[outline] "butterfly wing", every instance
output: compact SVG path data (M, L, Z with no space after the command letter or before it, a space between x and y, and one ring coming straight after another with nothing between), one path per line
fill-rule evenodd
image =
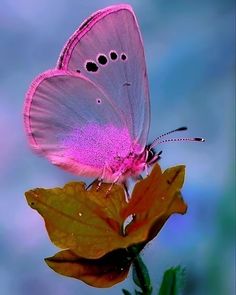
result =
M143 45L136 18L132 9L129 5L122 4L109 7L99 11L94 14L84 22L78 30L74 33L65 46L58 61L57 69L76 71L80 72L100 87L113 102L124 119L132 140L140 145L140 149L143 149L146 144L150 121L149 91Z
M60 70L49 70L38 77L32 84L27 94L24 109L24 120L26 129L31 146L37 151L45 156L53 163L65 169L80 175L99 177L106 163L110 163L113 158L117 156L117 151L125 156L129 152L132 141L125 123L119 113L113 105L113 103L99 87L82 75L77 73Z

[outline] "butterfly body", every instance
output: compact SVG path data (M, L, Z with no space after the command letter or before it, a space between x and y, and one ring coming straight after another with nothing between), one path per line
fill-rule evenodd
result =
M105 179L109 179L109 181L114 182L121 182L127 178L130 177L134 177L140 175L145 168L146 163L145 158L145 153L137 154L133 152L130 152L127 156L123 157L118 156L114 158L109 167L106 167L107 172L104 176Z
M111 6L96 12L83 23L67 42L58 60L56 68L47 71L38 76L31 85L26 95L24 110L24 122L30 145L35 151L44 156L52 163L78 175L100 178L106 181L117 182L125 181L129 177L136 177L145 169L157 160L158 156L146 145L150 122L150 104L147 74L143 45L136 18L132 9L129 5L122 5Z

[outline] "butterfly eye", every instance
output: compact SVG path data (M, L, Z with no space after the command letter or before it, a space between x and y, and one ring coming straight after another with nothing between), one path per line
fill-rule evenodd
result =
M106 65L108 61L107 57L105 56L107 55L101 54L97 57L97 59L99 63L99 64L104 65Z
M111 51L110 54L110 59L114 61L115 60L116 60L118 56L116 52L115 51Z
M97 72L98 71L98 67L96 63L92 61L88 61L85 63L85 67L88 72Z
M124 53L122 53L120 57L122 58L120 59L124 61L127 60L127 55Z

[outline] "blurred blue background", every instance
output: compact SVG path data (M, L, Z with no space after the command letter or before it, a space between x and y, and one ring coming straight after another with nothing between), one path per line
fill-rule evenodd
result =
M189 206L188 213L184 216L173 216L168 222L157 238L147 247L143 257L149 268L154 282L155 294L164 270L179 263L187 268L187 283L185 295L234 295L235 200L234 195L235 160L234 151L235 134L234 69L235 56L234 49L234 0L176 0L172 1L156 0L126 1L132 5L137 15L144 40L151 92L152 117L149 141L164 132L186 124L190 128L186 135L206 137L206 143L165 144L159 147L164 151L161 163L162 168L183 163L187 165L187 174L183 194ZM0 131L1 135L0 164L0 262L0 293L4 295L56 295L121 294L121 288L134 289L130 279L110 289L104 290L91 288L79 281L57 275L45 265L43 258L54 254L57 250L49 241L41 217L26 204L24 192L35 187L51 187L60 186L76 177L57 168L32 153L25 138L22 120L22 108L25 93L33 78L41 72L54 66L64 44L68 38L86 17L96 10L120 1L44 0L1 0L0 19Z

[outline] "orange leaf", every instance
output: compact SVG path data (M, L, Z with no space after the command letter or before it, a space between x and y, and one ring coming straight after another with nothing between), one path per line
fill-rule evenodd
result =
M118 185L113 187L111 194L107 196L107 192L110 185L104 183L100 190L96 192L96 183L91 190L86 190L84 183L67 183L64 188L46 189L37 189L26 192L26 197L29 205L43 216L48 233L51 240L55 245L63 249L71 249L79 256L92 259L101 257L112 250L119 248L123 248L123 235L122 230L123 220L119 214L119 210L126 205L124 192L122 187Z
M150 237L154 238L153 233L157 234L165 222L171 214L176 213L184 214L187 210L187 206L180 195L180 190L184 182L185 166L178 166L167 169L163 174L159 166L155 165L149 177L137 183L134 188L131 199L128 205L121 211L121 215L125 218L130 215L135 215L135 220L126 227L126 234L134 239L140 238L140 241L146 240L150 240L149 231L153 232Z
M86 190L84 183L67 183L64 188L46 189L37 189L26 192L27 201L31 207L35 209L43 216L50 238L55 245L63 249L70 249L79 256L92 259L101 257L107 253L120 248L126 248L131 245L146 241L148 239L149 233L154 224L158 224L158 220L166 220L172 213L185 213L187 207L183 200L179 196L179 191L182 186L184 179L184 166L179 166L168 169L162 174L159 166L155 165L149 177L137 183L134 189L130 202L126 204L124 190L120 185L115 185L108 195L107 192L110 184L103 184L100 190L96 192L96 183L91 190ZM136 217L133 220L126 228L124 233L124 222L130 214Z
M116 250L98 259L88 259L82 258L78 256L69 250L65 250L58 253L52 257L46 258L45 260L49 267L51 268L56 272L63 275L79 279L88 284L95 287L104 288L110 287L122 281L127 277L128 273L132 260L127 258L127 252L124 250Z

